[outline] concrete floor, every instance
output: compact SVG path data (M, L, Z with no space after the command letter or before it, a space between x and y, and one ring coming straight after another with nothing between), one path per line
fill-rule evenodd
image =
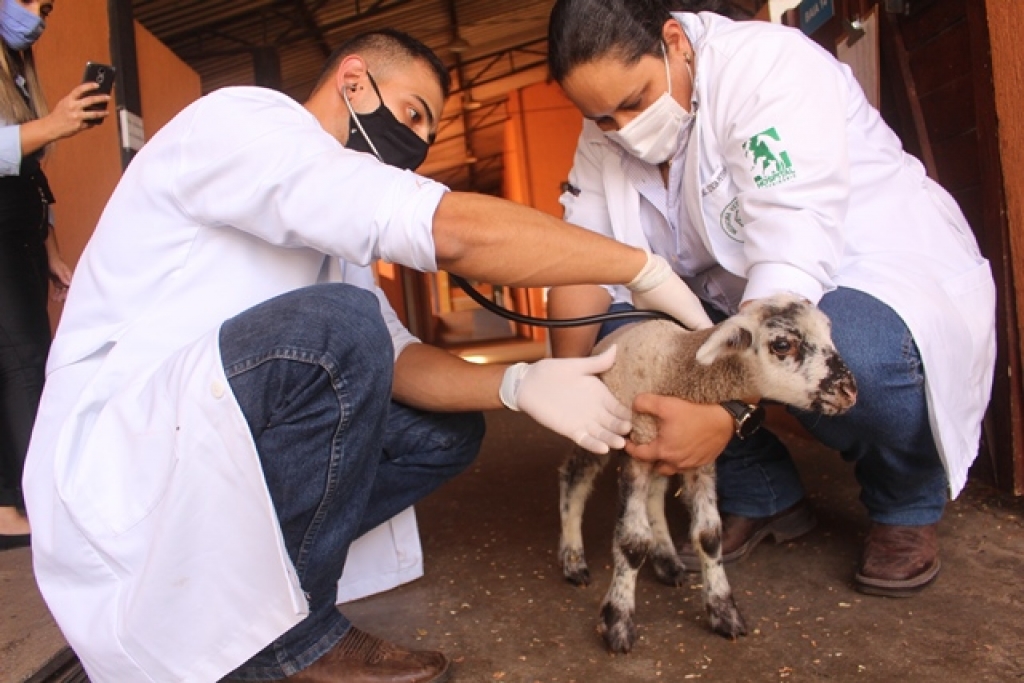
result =
M0 683L47 683L64 678L58 674L67 668L69 663L74 664L73 657L60 631L51 617L37 588L32 573L30 548L20 548L0 552Z
M408 646L443 650L456 660L456 682L553 683L621 683L637 681L840 681L908 683L942 681L1000 682L1024 681L1024 501L1004 497L975 484L950 507L940 529L944 569L937 583L920 597L902 600L867 597L853 591L851 580L867 525L849 466L832 453L796 434L782 434L796 457L820 522L816 530L799 541L780 546L768 544L728 571L738 602L753 633L733 643L709 632L696 584L674 590L658 583L651 572L642 570L637 595L640 640L631 655L607 655L596 631L598 609L610 575L610 542L616 504L613 470L606 471L592 499L583 530L594 583L584 590L565 582L557 565L557 471L567 442L538 427L522 414L490 413L485 447L474 467L417 506L426 562L426 577L398 589L345 606L344 612L362 628ZM63 643L33 586L28 550L0 552L0 679L2 683L43 680L37 669L60 654ZM685 514L678 503L669 502L677 538L685 535Z
M557 468L567 448L564 441L536 427L522 414L496 413L488 415L488 437L476 465L417 506L427 568L425 578L390 592L348 605L343 611L360 627L408 646L443 650L457 661L456 681L520 683L612 683L642 681L840 681L917 683L939 681L1006 682L1024 679L1024 501L1003 498L987 488L973 485L949 508L940 530L943 570L935 586L911 600L862 596L852 588L851 579L868 524L849 465L832 452L798 435L781 433L794 453L819 520L816 530L794 543L762 545L749 559L729 569L732 586L752 634L733 642L712 634L706 624L695 573L692 586L674 589L658 584L651 571L642 571L637 593L638 644L630 655L607 655L596 629L599 606L610 577L610 543L616 504L612 468L604 473L589 507L583 530L593 581L589 588L576 588L563 579L558 564ZM677 538L687 535L682 505L669 504Z

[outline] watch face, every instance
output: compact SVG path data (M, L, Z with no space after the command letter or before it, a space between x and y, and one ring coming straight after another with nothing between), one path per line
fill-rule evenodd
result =
M763 423L765 414L762 406L759 405L755 406L750 406L750 410L743 416L737 429L737 433L740 438L747 438L758 430Z

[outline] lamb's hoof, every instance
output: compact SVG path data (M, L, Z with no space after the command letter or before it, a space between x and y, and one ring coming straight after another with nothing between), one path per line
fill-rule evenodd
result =
M747 626L732 597L723 598L712 599L707 606L707 611L712 631L724 637L734 640L747 634Z
M587 564L582 550L563 549L560 558L564 576L572 585L585 587L590 585L591 578Z
M609 652L625 654L630 652L637 639L637 630L632 618L632 612L624 612L608 603L602 607L601 613L602 621L598 629L605 642Z
M585 565L581 568L573 571L563 570L566 580L572 584L579 587L586 587L590 585L591 579L589 570Z
M652 565L657 578L663 584L674 587L679 587L687 585L687 574L685 565L674 555L669 556L657 556L651 559Z

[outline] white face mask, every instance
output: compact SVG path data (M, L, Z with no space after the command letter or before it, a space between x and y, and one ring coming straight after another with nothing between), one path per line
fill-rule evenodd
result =
M605 131L606 137L619 145L631 155L651 164L660 164L670 159L678 148L681 132L692 123L693 114L682 107L671 95L671 78L668 60L663 47L663 52L669 89L624 127L616 131ZM694 77L691 71L691 84Z

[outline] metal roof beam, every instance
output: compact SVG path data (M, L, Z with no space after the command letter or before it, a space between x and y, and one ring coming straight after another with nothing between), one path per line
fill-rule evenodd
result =
M196 26L184 31L162 37L162 41L170 47L175 48L181 43L186 43L206 33L212 33L239 27L239 25L253 25L263 20L268 16L280 16L280 7L272 5L255 10L245 10L208 24ZM334 29L342 27L349 23L370 18L397 8L415 0L378 0L362 11L357 3L355 12L341 19L319 26L320 30L324 36Z
M293 0L293 4L300 18L302 23L319 48L324 57L328 57L331 53L332 49L327 40L315 17L315 14L310 9L305 0Z

